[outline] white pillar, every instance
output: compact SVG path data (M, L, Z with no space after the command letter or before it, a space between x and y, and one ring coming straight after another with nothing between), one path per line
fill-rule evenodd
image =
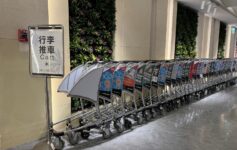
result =
M150 49L150 56L152 60L163 59L167 58L166 57L166 44L165 42L167 38L166 39L167 29L167 22L168 10L167 12L168 4L168 0L153 0L152 18L153 22L152 22L153 27L151 30L151 36L152 34Z
M237 33L235 28L235 32L231 34L233 35L230 37L232 37L231 41L230 52L229 58L234 58L235 56L236 47Z
M227 25L226 31L226 35L225 46L224 57L227 58L229 57L230 48L231 38L231 26L229 25Z
M197 47L196 45L197 51L197 58L207 58L209 57L209 53L211 40L213 21L214 20L210 17L204 14L199 12L198 16L198 28L197 43Z
M153 0L152 18L153 22L152 21L151 36L151 43L150 54L150 58L155 60L158 59L172 59L174 58L175 48L176 27L177 9L177 1L175 0Z
M219 41L220 24L220 21L215 19L214 22L212 33L211 40L211 45L212 45L209 52L209 58L217 58L218 49Z
M149 53L150 45L150 38L151 18L151 14L152 0L116 0L116 23L115 40L115 44L114 48L113 57L116 60L146 60L150 58L150 51Z
M196 42L196 52L197 56L195 57L200 58L202 57L203 39L203 35L204 31L203 30L204 26L203 28L204 24L204 18L205 18L204 14L199 12L198 15L198 28Z
M113 56L115 60L132 60L163 59L170 59L174 58L175 46L176 23L177 7L177 0L116 0L116 21L115 44Z
M200 12L198 14L198 29L197 42L196 46L197 58L215 58L217 57L218 47L219 37L220 21L217 20L207 15Z
M177 14L177 7L178 5L177 0L169 0L168 11L168 29L166 45L166 50L167 52L166 59L174 59L175 53L175 48L176 34L176 30Z
M232 31L232 25L228 25L227 28L226 41L225 46L225 50L224 54L225 58L234 58L235 51L236 45L236 39L237 33Z
M64 55L65 55L64 59L65 75L70 72L70 58L69 37L69 12L68 1L66 0L60 0L60 2L57 0L48 0L48 20L49 24L62 24L64 27ZM62 80L62 78L52 78L51 81L51 90L52 114L52 121L55 122L63 119L71 114L71 101L69 97L67 97L65 93L59 93L58 94L57 89L60 84ZM62 123L59 127L64 127Z
M210 45L211 37L211 30L213 22L212 18L208 16L204 15L204 20L203 33L203 37L201 53L201 58L208 58L209 56Z

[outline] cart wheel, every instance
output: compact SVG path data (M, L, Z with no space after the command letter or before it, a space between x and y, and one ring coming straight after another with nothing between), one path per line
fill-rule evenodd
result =
M67 131L66 135L67 135L69 142L71 145L76 145L78 143L79 139L78 133L71 131Z
M118 120L114 122L114 126L118 133L121 133L125 130L123 124Z
M183 102L181 102L184 107L187 103L186 102L186 101L185 97L182 97L181 101Z
M173 111L175 108L176 107L174 102L173 99L170 103L170 111Z
M179 98L176 102L177 104L177 108L178 110L181 106L181 103Z
M189 104L189 100L187 96L186 97L185 95L184 100L185 105Z
M90 135L89 130L83 131L85 130L81 131L81 137L84 139L88 139Z
M104 139L106 139L110 138L112 134L109 128L106 128L102 129L102 134Z
M168 112L170 111L170 106L169 102L167 102L163 105L164 111L165 109L167 113Z
M154 108L153 107L151 111L152 113L152 117L155 118L158 116L158 113L156 109Z
M158 108L160 109L160 113L162 116L166 115L166 110L164 109L164 105L162 105Z
M57 150L62 150L63 149L65 144L63 140L62 141L61 137L57 137L53 136L51 138L51 143L54 149Z
M124 127L127 129L131 129L132 128L132 124L130 120L126 119L124 119Z
M196 98L194 94L191 94L190 97L190 99L192 103L196 101Z
M135 121L136 121L138 125L140 125L144 123L144 119L143 116L144 118L144 113L140 113L142 112L138 113L135 115Z
M144 116L147 121L151 120L152 118L152 116L150 110L146 110L144 113Z

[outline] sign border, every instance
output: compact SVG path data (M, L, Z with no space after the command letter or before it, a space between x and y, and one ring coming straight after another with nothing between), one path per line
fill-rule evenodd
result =
M57 24L53 24L51 25L42 25L32 26L28 26L28 30L29 34L28 33L29 38L28 36L29 42L29 71L32 76L43 76L58 77L63 77L65 73L65 61L64 54L65 56L64 45L64 29L63 25ZM51 29L61 29L62 31L63 36L62 34L63 48L63 73L61 74L53 74L37 73L33 73L31 69L32 58L31 55L31 43L30 38L31 40L30 30L32 30L33 29L37 30L40 29L46 29L44 30Z

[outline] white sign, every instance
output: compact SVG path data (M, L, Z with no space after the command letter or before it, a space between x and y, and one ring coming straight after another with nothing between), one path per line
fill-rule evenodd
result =
M30 26L29 30L30 34L30 69L32 74L44 75L63 76L64 74L64 58L63 29L61 28L54 29L46 28L31 28Z

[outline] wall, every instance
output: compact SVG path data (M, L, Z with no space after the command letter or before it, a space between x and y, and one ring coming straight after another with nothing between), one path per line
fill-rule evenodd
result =
M47 124L46 126L45 95L45 88L44 79L30 76L29 71L29 52L28 44L22 44L17 41L17 28L26 28L31 25L54 23L60 23L65 25L65 32L66 38L65 42L66 58L66 71L69 67L68 30L68 18L65 17L61 20L54 20L51 18L61 18L62 16L68 16L67 5L67 0L61 0L61 2L56 5L56 1L54 1L54 8L52 5L52 0L48 5L48 0L1 0L0 4L0 66L1 69L0 74L0 141L1 145L0 149L4 149L39 139L45 137ZM61 107L62 111L63 112L59 115L66 116L70 110L68 99L64 96L56 94L56 90L59 80L51 80L51 97L53 100L53 106ZM56 98L61 104L57 104ZM56 15L60 10L60 15ZM57 7L58 5L62 5L62 7ZM54 110L54 112L59 112L58 110Z

